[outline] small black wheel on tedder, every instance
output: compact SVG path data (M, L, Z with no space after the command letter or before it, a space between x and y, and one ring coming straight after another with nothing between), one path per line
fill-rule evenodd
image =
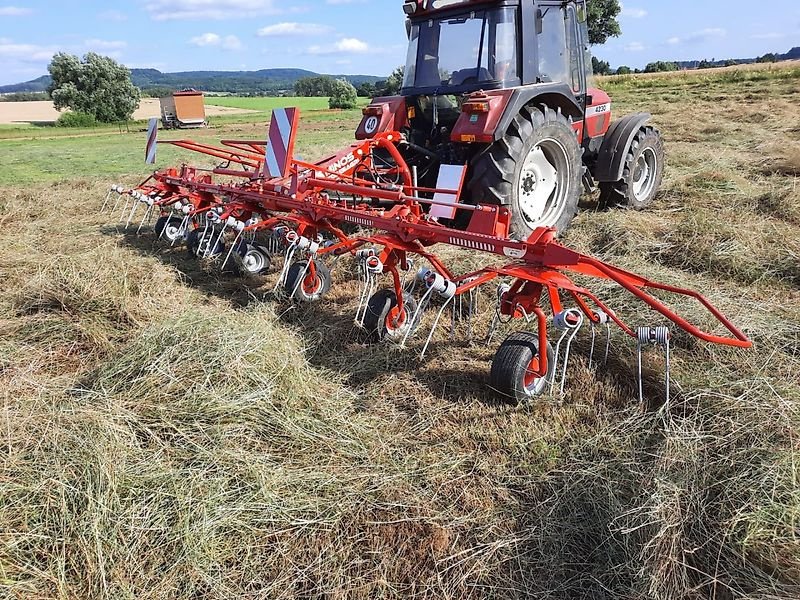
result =
M243 270L246 274L255 275L265 275L270 271L272 263L270 256L263 248L253 244L245 244L240 252L240 256Z
M181 227L182 220L174 215L170 215L166 216L161 216L156 222L154 226L155 233L158 238L162 238L171 243L175 242L183 237L183 231Z
M417 302L410 294L404 295L403 310L399 309L397 296L394 290L384 289L374 294L368 301L363 325L368 334L371 341L379 342L385 339L402 340L408 333L410 328L412 334L419 326L419 321L411 323L417 310Z
M225 244L220 240L218 240L218 233L211 229L205 230L201 228L191 231L187 236L186 243L189 254L195 258L214 257L222 254L225 250ZM210 248L213 243L214 247Z
M285 286L285 291L295 300L306 303L316 302L321 299L330 291L332 283L332 276L328 267L322 262L318 260L313 260L313 273L308 261L295 262L290 268L287 275Z
M490 375L490 387L497 391L502 397L515 404L526 403L546 392L548 385L553 381L555 364L555 354L552 346L548 341L547 348L547 360L548 370L545 377L538 377L537 372L540 368L539 338L536 334L528 332L516 332L509 335L499 348L493 360Z

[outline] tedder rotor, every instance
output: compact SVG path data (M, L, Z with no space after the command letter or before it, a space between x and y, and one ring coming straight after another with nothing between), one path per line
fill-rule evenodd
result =
M612 327L617 327L638 344L640 393L642 348L652 345L662 348L666 357L666 389L669 396L670 324L706 342L744 348L753 345L719 310L697 292L655 282L567 248L556 239L557 227L536 226L524 238L515 227L514 206L476 201L467 178L469 165L441 163L433 185L419 178L419 166L405 158L418 150L408 131L378 130L333 156L313 164L292 156L300 112L294 108L274 111L267 142L226 140L219 147L190 141L164 142L221 160L219 167L207 170L187 165L159 170L133 190L115 184L104 202L125 224L141 228L157 214L156 233L163 243L185 242L193 256L217 259L225 271L233 266L258 276L272 268L279 274L276 290L299 302L321 301L332 287L332 271L345 255L356 261L361 284L354 320L376 342L389 339L402 347L428 323L430 327L420 354L424 357L444 314L452 312L451 324L465 323L471 331L471 319L478 311L478 288L494 284L493 320L486 339L491 343L501 325L516 319L530 325L531 331L513 332L501 344L493 360L488 383L502 396L518 403L547 392L563 392L575 338L585 327L591 330L590 364L595 363L596 329L606 329L605 359L608 355ZM614 284L662 319L656 325L632 324L618 314L589 285L594 279ZM680 315L658 296L688 297L702 304L723 331L706 331ZM465 273L458 272L435 252L442 245L454 246L487 258L487 266ZM158 122L151 122L147 156L153 161Z

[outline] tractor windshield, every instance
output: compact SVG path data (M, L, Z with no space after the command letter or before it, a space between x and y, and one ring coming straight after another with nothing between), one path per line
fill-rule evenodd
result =
M517 50L517 10L512 7L476 11L456 18L430 19L414 23L411 29L409 47L403 89L425 90L437 93L488 84L518 83L519 71Z

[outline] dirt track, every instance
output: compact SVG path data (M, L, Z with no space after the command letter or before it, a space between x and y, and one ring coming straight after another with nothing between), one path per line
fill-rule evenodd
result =
M6 124L40 122L53 122L58 118L60 113L53 108L53 103L49 101L37 101L35 102L0 102L0 124ZM140 106L132 117L137 120L141 120L160 116L159 99L148 98L141 101ZM241 114L251 112L247 110L206 105L206 116L215 116L233 114Z

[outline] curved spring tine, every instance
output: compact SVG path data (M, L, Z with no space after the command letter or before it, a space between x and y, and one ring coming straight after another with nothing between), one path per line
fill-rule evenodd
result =
M242 231L239 231L227 255L221 267L221 270L224 270L233 253L239 242L242 236Z
M312 254L309 258L305 266L303 271L298 279L296 284L293 290L292 290L290 298L294 298L300 287L304 281L307 274L308 274L310 266L314 258Z
M136 233L139 235L148 217L152 214L153 208L153 206L149 206L146 211L141 221Z
M450 303L453 303L455 296L453 296L447 300L438 312L433 325L420 355L420 359L423 359L431 342L431 341L439 322L442 315L447 308Z
M107 193L101 208L101 214L103 211L104 213L107 206L112 195L115 191L110 189Z

